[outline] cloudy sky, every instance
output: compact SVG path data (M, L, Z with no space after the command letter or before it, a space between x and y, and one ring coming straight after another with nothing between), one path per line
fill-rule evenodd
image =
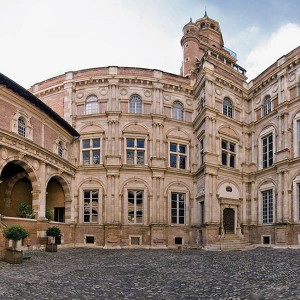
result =
M0 42L0 71L26 88L36 83L69 71L104 66L125 66L149 68L179 74L182 58L180 42L183 27L192 17L193 21L203 16L206 7L208 16L218 21L221 27L225 46L238 54L238 63L246 69L248 78L252 79L283 55L300 45L300 5L299 0L198 0L25 0L0 0Z

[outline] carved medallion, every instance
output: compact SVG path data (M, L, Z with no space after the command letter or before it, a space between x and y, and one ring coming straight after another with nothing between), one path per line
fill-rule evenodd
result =
M127 89L123 88L120 90L120 94L124 96L127 95L128 92Z
M278 84L277 83L273 85L272 90L274 93L277 92L278 88Z
M164 94L164 99L168 101L172 100L171 99L171 96L168 94Z
M8 157L8 153L6 149L2 149L1 154L2 159L6 160Z
M187 105L190 106L192 105L192 100L188 99L189 100L186 100Z
M78 94L77 92L77 98L80 99L84 96L83 92L79 92Z
M146 90L145 89L144 94L146 97L150 97L152 93L151 92L150 90Z
M33 168L36 170L40 169L39 168L39 162L36 160L34 160L33 164Z
M100 90L100 94L103 96L107 94L108 90L107 88L103 88Z
M221 95L221 90L217 88L216 87L215 91L217 95Z
M296 77L296 73L294 71L291 75L290 73L289 80L291 82L293 82L294 81Z

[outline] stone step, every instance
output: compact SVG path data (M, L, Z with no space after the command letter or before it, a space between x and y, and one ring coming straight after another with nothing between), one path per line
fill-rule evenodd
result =
M236 235L232 234L227 234L219 241L213 244L209 244L204 247L205 250L212 251L225 251L244 250L248 250L253 249L256 247L250 243L242 238Z

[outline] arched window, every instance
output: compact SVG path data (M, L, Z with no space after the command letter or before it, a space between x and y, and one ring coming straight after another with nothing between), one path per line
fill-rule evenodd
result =
M18 134L24 137L26 136L26 126L25 121L23 117L19 117L18 120Z
M63 145L61 141L59 141L58 146L58 155L61 157L63 157Z
M94 114L99 112L98 107L98 100L96 96L93 95L89 96L86 100L86 106L85 113L88 114Z
M233 106L231 100L228 98L224 98L223 107L223 114L231 118L233 117Z
M179 101L175 101L173 104L173 119L179 120L183 120L183 111L184 111L182 103Z
M130 98L130 108L129 106L130 113L134 113L139 114L137 113L142 113L142 100L140 96L138 95L132 95Z
M264 116L271 112L271 98L268 94L265 98L263 105L263 116Z

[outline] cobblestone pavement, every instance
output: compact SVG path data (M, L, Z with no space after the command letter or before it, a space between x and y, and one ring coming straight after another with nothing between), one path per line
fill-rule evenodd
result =
M11 265L5 262L0 261L0 299L56 299L173 299L289 299L300 299L300 250L286 250L258 249L249 251L225 252L208 252L201 250L138 250L134 249L120 250L111 250L76 248L74 249L59 249L57 253L51 253L43 251L34 251L28 252L32 258L24 260L21 265Z

